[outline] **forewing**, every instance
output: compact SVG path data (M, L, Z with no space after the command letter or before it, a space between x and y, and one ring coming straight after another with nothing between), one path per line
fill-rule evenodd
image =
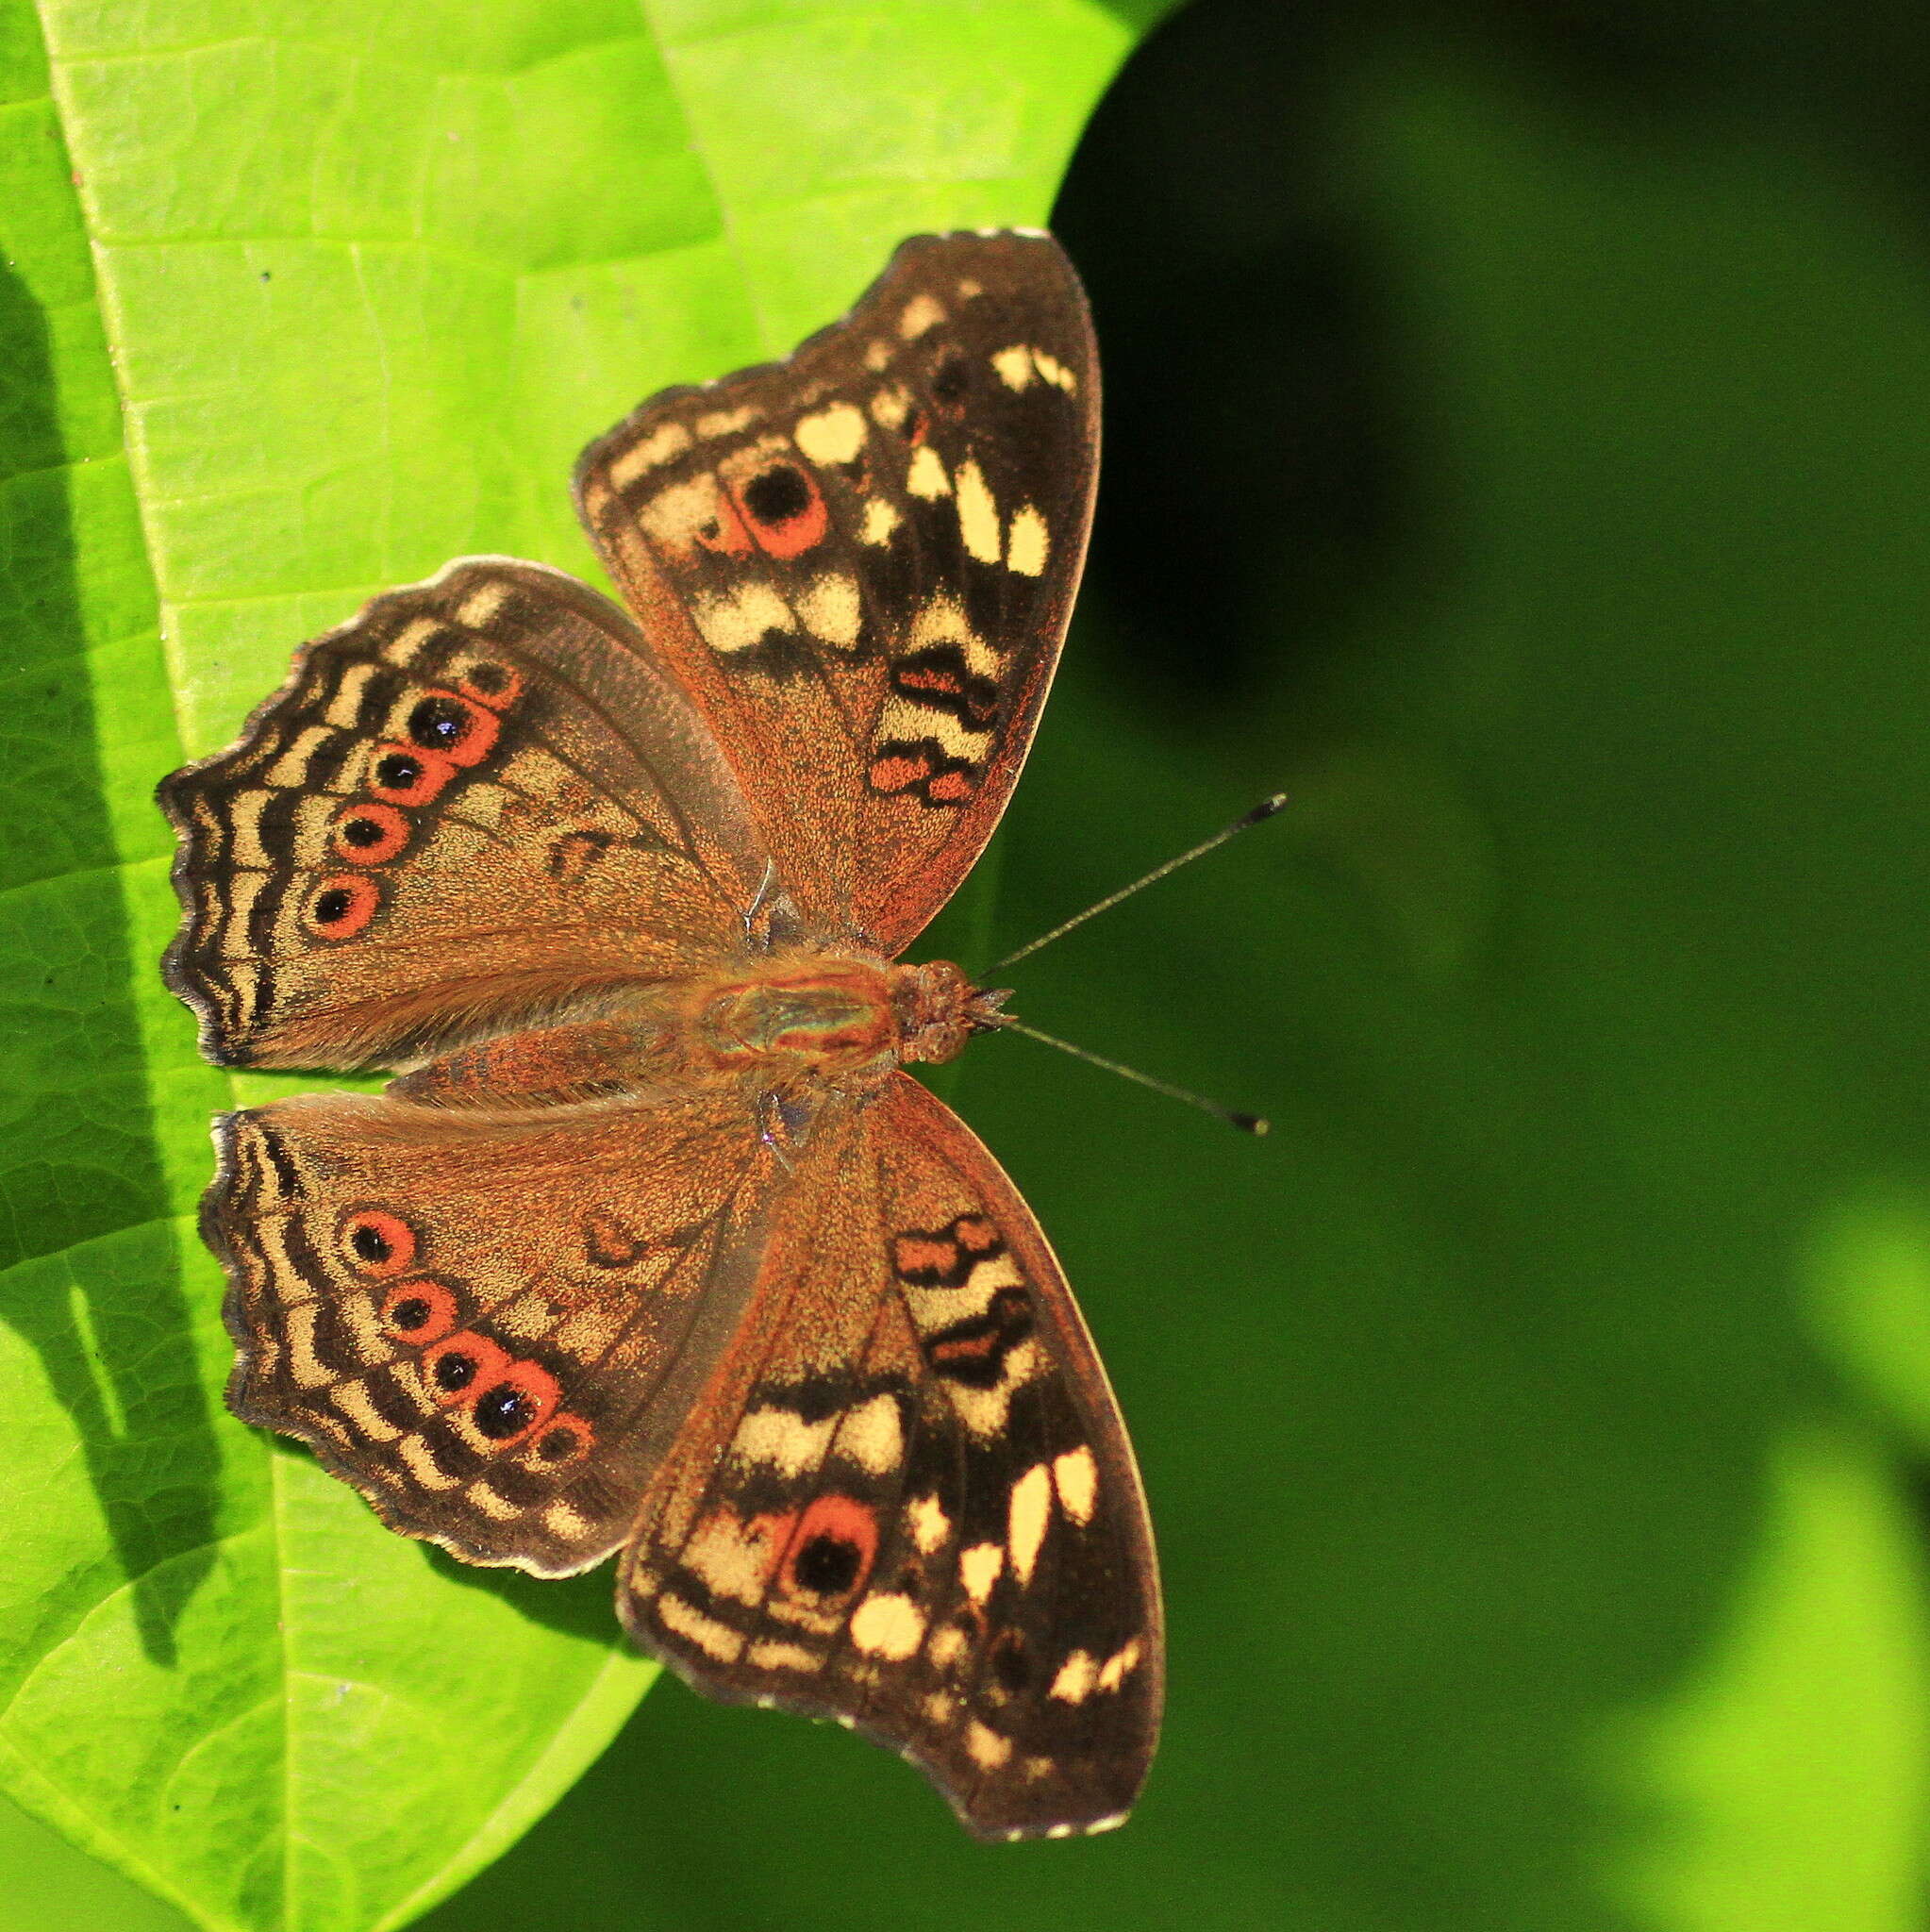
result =
M1060 647L1085 552L1097 467L1100 382L1090 318L1076 275L1056 242L1040 232L924 236L906 242L856 309L781 361L655 397L584 454L576 479L583 519L650 639L703 708L740 773L791 891L824 928L895 955L952 892L994 827L1023 764Z
M1059 1835L1118 1824L1137 1795L1156 1740L1163 1671L1160 1604L1150 1529L1130 1446L1096 1354L1043 1235L1012 1186L964 1124L907 1076L894 1074L883 1097L863 1110L826 1116L782 1200L745 1321L649 1489L619 1585L619 1608L638 1640L710 1694L764 1701L853 1723L919 1763L981 1837Z
M158 795L181 840L175 873L185 921L165 964L171 986L201 1015L204 1051L222 1063L258 1066L401 1064L486 1021L494 1028L566 1006L607 986L687 969L742 939L747 908L775 908L764 850L732 772L705 725L616 607L557 572L502 559L468 559L426 582L376 598L348 624L302 648L289 682L252 716L236 746L164 779Z
M661 1100L512 1116L339 1093L305 1096L224 1117L216 1127L221 1167L203 1207L204 1232L231 1275L226 1313L239 1351L227 1399L239 1416L309 1443L326 1468L359 1489L391 1528L439 1543L465 1560L558 1575L595 1563L627 1536L649 1470L741 1313L762 1244L770 1157L736 1091L717 1088Z

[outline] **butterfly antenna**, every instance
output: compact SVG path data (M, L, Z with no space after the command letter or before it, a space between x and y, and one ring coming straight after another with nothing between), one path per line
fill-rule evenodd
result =
M1156 1077L1047 1033L1004 1013L994 1015L995 1028L1016 1032L1219 1118L1242 1132L1260 1138L1270 1132L1270 1122L1263 1117L1231 1108L1173 1083Z
M1072 930L1229 841L1239 833L1273 816L1288 803L1286 793L1275 793L1195 846L1162 864L993 963L980 977L985 979L1050 944ZM1211 1103L1195 1101L1212 1110ZM1182 1098L1192 1099L1196 1096L1181 1094Z

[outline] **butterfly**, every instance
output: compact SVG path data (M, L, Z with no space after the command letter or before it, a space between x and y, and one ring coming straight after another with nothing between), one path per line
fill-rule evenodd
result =
M1036 230L912 238L850 314L779 361L654 396L582 455L575 501L627 611L555 569L491 556L458 560L307 644L233 746L162 781L184 919L164 970L223 1066L389 1070L382 1093L316 1092L220 1116L202 1230L228 1274L235 1413L305 1442L393 1528L472 1561L562 1576L618 1555L617 1608L631 1636L705 1692L839 1719L916 1761L980 1837L1064 1836L1121 1823L1146 1775L1162 1707L1162 1608L1141 1483L1105 1374L1045 1236L989 1151L903 1064L947 1061L1002 1015L956 965L893 963L966 874L1006 808L1047 693L1082 565L1096 479L1099 371L1085 296L1059 245Z

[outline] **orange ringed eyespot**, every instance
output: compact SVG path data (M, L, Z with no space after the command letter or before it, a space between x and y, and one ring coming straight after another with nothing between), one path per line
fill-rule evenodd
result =
M524 688L522 674L510 666L493 659L484 659L467 665L454 680L454 688L460 694L499 712L507 710L521 695Z
M455 1330L459 1317L454 1293L444 1283L420 1278L399 1281L386 1293L380 1312L384 1329L393 1338L416 1347L424 1347Z
M534 1362L519 1361L484 1387L475 1397L472 1415L477 1431L491 1442L507 1449L529 1438L547 1423L559 1405L560 1391L553 1375Z
M407 845L411 830L408 820L391 805L377 803L353 804L340 811L331 828L331 844L337 856L354 864L367 866L381 864L397 856Z
M594 1440L593 1432L580 1417L565 1410L553 1415L530 1446L528 1453L538 1466L551 1473L568 1467L587 1457Z
M394 806L416 807L431 802L456 775L457 764L445 755L392 741L377 744L372 757L367 778L367 789L376 798Z
M441 1339L423 1354L423 1373L438 1402L447 1407L469 1402L512 1366L512 1359L500 1345L472 1331L461 1330Z
M414 1265L421 1248L417 1235L406 1221L385 1210L371 1208L354 1211L344 1216L338 1232L338 1245L352 1268L364 1275L384 1279L400 1274Z
M325 878L312 891L305 908L304 922L310 934L327 940L351 939L367 928L380 907L380 890L374 878L366 874L338 874Z
M460 768L475 765L494 747L501 723L494 711L453 691L430 689L414 702L404 718L404 731L408 744L419 752L438 754Z

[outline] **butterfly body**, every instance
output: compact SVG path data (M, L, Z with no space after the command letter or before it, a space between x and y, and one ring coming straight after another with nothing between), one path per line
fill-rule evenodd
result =
M382 1094L310 1093L223 1116L202 1228L229 1274L235 1412L305 1442L393 1526L472 1561L561 1575L619 1554L618 1609L630 1633L706 1691L840 1718L915 1759L981 1836L1061 1835L1119 1823L1140 1788L1156 1740L1162 1690L1160 1604L1146 1507L1115 1403L1057 1260L1017 1191L965 1124L906 1074L999 1024L999 1001L949 962L898 963L990 836L1018 774L1054 667L1084 550L1097 455L1097 360L1076 277L1049 237L1013 232L915 238L851 315L781 362L655 398L584 453L577 503L627 608L540 564L465 558L310 642L233 746L164 780L184 920L165 970L223 1065L389 1069Z

